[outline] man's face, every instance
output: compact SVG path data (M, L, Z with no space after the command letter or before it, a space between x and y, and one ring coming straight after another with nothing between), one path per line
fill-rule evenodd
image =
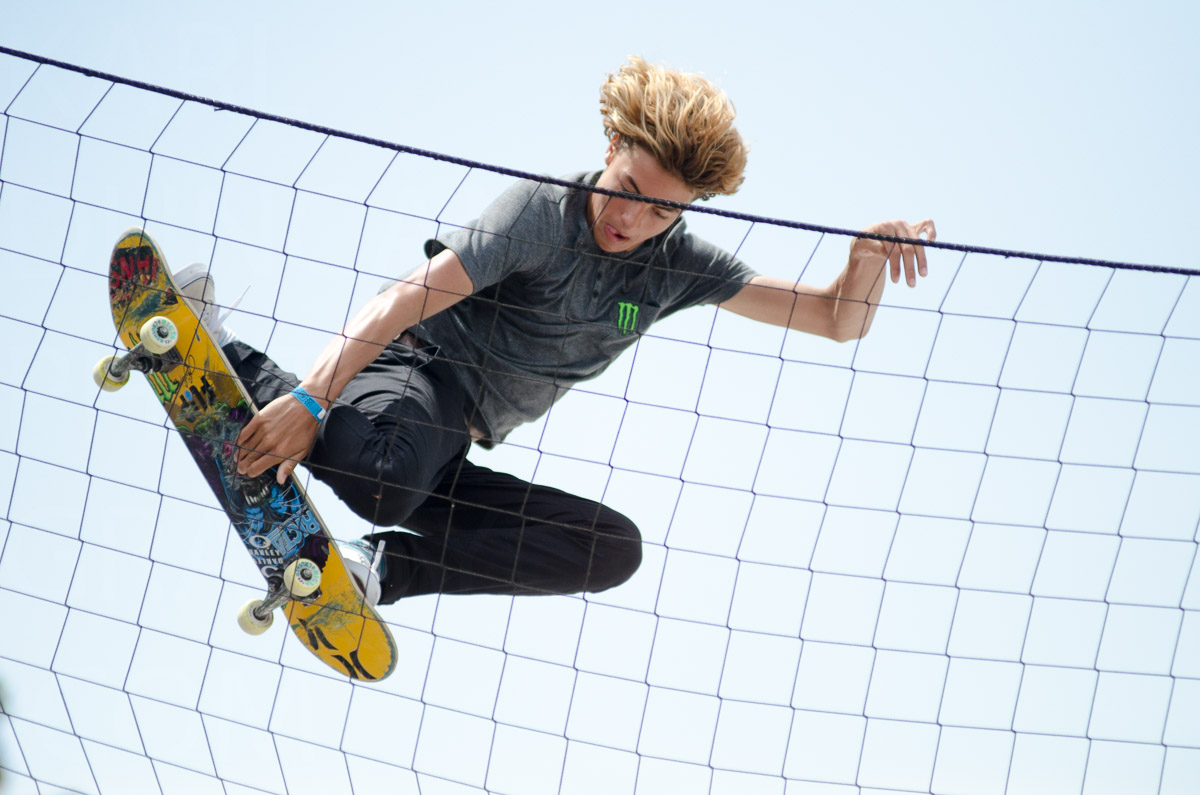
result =
M631 251L648 239L667 230L680 214L680 210L634 200L612 197L593 193L589 197L588 218L596 243L601 250L612 254ZM620 147L615 136L606 153L606 168L597 182L598 187L687 204L696 198L695 192L680 179L664 170L650 154L637 145Z

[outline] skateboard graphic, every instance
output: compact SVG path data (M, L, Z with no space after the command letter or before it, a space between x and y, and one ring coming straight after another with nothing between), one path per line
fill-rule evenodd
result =
M396 648L389 629L359 594L328 531L294 474L278 486L275 466L255 479L236 473L237 436L257 410L229 363L186 300L182 300L159 247L144 230L135 228L123 234L112 251L109 274L109 294L114 323L128 353L104 357L92 372L98 385L110 392L126 384L133 370L143 372L269 587L265 598L249 601L238 614L238 624L251 635L264 632L272 623L275 608L282 606L292 631L315 656L341 674L365 681L382 680L396 665Z

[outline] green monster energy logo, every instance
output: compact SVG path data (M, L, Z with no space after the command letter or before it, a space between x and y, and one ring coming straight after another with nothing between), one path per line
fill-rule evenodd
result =
M618 326L622 335L626 335L636 330L639 311L639 305L629 302L618 302Z

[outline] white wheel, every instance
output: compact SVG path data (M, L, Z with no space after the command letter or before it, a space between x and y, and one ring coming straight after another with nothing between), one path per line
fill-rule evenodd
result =
M161 316L155 316L146 321L140 329L140 338L143 345L150 353L161 354L173 349L178 341L178 330L174 323L168 318Z
M237 620L240 628L248 634L257 635L264 633L273 624L274 611L267 613L266 618L260 619L253 612L263 604L262 600L253 599L242 606L237 615Z
M115 355L109 355L97 362L93 369L93 378L95 382L102 390L111 392L116 391L128 383L130 375L128 370L119 377L110 372L110 367L119 357Z
M321 579L321 570L317 564L310 560L301 558L294 561L285 568L284 575L284 583L292 598L302 599L310 595L318 589Z

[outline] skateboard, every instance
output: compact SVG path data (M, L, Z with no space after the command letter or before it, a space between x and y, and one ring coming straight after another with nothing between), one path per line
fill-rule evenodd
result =
M293 632L311 653L338 672L355 680L383 680L396 667L396 648L389 629L359 594L328 531L294 474L278 486L274 467L255 479L237 474L237 436L257 411L226 357L178 289L157 244L144 230L135 228L123 233L110 254L109 295L114 323L127 352L105 357L94 368L93 377L101 388L111 392L127 383L133 370L143 372L267 584L266 597L249 601L238 613L238 625L251 634L263 633L271 625L276 607L282 607Z

